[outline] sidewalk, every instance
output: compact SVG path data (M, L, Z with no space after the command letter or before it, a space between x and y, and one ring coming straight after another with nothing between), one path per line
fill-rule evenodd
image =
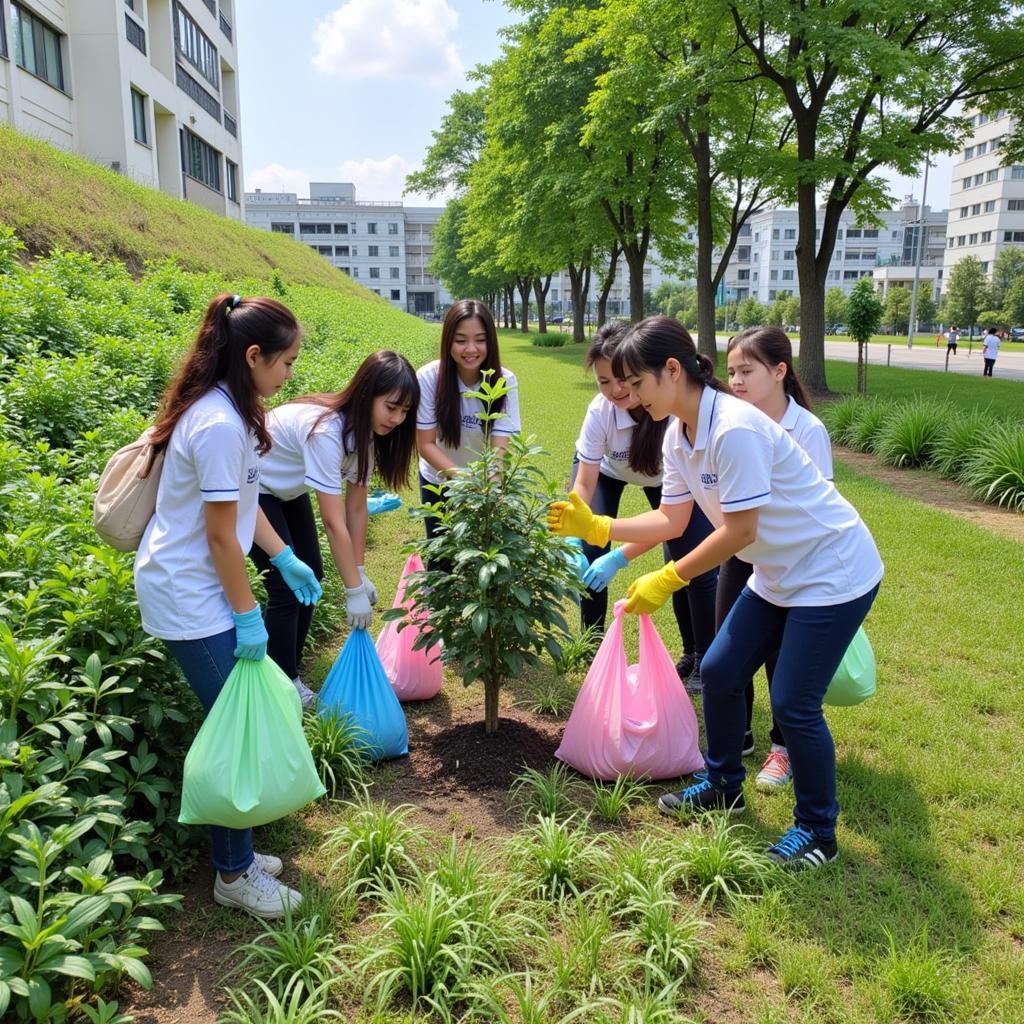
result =
M945 345L936 348L933 337L921 337L911 350L907 348L905 339L894 338L892 345L877 343L869 344L867 359L869 366L888 365L901 368L932 370L944 372L946 357ZM980 339L975 339L973 354L968 355L967 341L960 340L958 355L949 355L949 373L982 375L983 364ZM994 377L1024 382L1024 353L1000 353L994 368ZM825 342L826 359L857 363L857 345L853 342ZM719 349L724 350L729 336L717 335ZM799 336L793 336L794 354L799 355Z

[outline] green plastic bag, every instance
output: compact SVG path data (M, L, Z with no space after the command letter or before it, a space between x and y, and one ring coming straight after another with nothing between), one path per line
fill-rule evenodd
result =
M214 705L197 734L185 760L180 822L187 824L208 824L240 829L262 825L286 816L325 794L303 731L300 699L294 686L272 659L266 657L259 661L238 659Z
M824 696L824 704L836 706L853 706L866 700L876 692L876 661L870 642L864 629L860 627L851 642Z

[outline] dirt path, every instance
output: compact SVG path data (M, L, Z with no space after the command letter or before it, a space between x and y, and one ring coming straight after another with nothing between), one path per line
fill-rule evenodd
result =
M925 470L900 469L886 465L871 455L836 446L834 452L837 458L859 472L869 475L886 484L899 494L928 504L959 516L1002 536L1024 542L1024 515L1019 513L973 500L963 487Z

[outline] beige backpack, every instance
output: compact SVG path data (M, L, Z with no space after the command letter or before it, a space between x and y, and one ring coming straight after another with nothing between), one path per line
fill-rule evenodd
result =
M164 459L163 451L154 454L147 430L135 441L119 449L108 461L98 483L93 508L93 527L106 543L121 551L133 551L138 549L147 526L155 511L157 495Z

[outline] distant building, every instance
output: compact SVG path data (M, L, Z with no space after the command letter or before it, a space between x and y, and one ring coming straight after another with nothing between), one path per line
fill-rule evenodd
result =
M290 236L307 244L335 266L399 308L415 314L438 313L452 302L452 297L427 269L433 254L433 231L444 208L405 207L401 201L357 201L353 183L311 182L309 198L299 198L296 193L270 193L258 190L246 194L245 219L250 226Z
M972 117L973 133L966 141L953 166L944 266L946 280L958 261L969 255L978 259L988 275L998 254L1005 248L1024 245L1024 165L1002 166L1002 143L1014 128L1013 119L1004 110L993 117L978 112Z
M238 68L232 0L151 0L0 0L0 121L176 197L191 200L219 214L242 219L242 152L238 134Z

